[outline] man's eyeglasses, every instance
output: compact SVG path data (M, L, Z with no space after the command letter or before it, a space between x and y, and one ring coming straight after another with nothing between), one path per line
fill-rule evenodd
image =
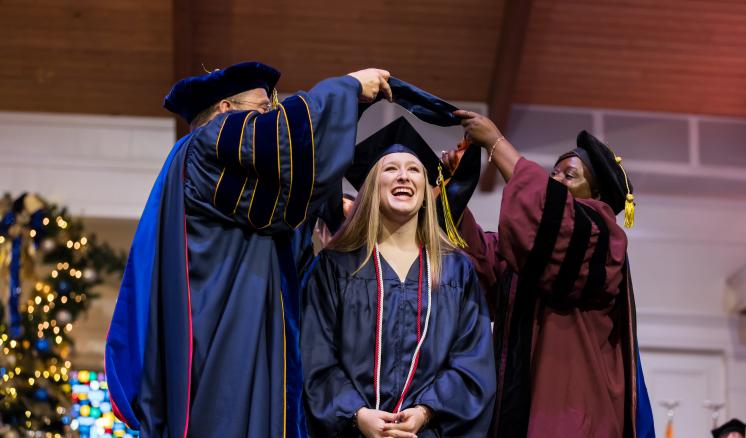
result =
M255 101L247 101L230 99L229 102L236 104L240 104L253 105L257 110L261 110L265 112L268 112L272 110L272 107L270 102L263 103Z

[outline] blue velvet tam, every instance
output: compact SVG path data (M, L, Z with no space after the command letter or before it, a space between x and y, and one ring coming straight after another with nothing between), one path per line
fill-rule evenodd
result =
M223 69L219 69L203 75L189 77L176 82L164 100L163 106L168 110L180 116L189 124L201 112L222 99L256 88L264 88L270 96L280 77L279 71L265 64L258 62L243 62Z
M451 175L430 147L412 125L404 117L400 117L395 120L356 145L353 162L345 175L347 179L357 190L361 188L369 172L382 157L388 154L402 152L409 153L417 157L423 164L426 170L429 185L434 186L438 183L439 167L442 167L443 178L448 179Z

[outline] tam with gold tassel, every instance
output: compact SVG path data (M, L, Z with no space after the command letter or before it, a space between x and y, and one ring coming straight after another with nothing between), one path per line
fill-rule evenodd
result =
M271 95L271 108L274 110L278 108L279 104L279 102L278 93L276 89L273 89Z
M557 162L561 161L569 156L576 156L587 166L595 189L594 195L611 207L615 215L624 211L624 227L629 228L634 226L636 205L632 184L622 163L622 157L618 155L606 144L586 131L582 131L578 134L577 143L577 148L565 154L561 155Z

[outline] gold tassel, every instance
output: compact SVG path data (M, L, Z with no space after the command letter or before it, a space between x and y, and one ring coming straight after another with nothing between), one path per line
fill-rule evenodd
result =
M635 210L634 197L632 193L628 193L626 197L625 204L624 223L626 228L632 228L634 224L634 216Z
M271 106L273 110L277 109L279 105L279 103L278 94L276 89L273 89L271 97Z
M449 240L456 246L460 248L464 248L467 246L466 242L459 234L456 226L453 220L446 192L445 181L442 172L442 167L440 164L438 167L439 174L438 179L438 184L440 188L440 195L443 209L446 232Z
M11 260L11 240L0 237L0 286L3 290L7 290L9 282L10 269L9 268Z
M635 209L634 196L631 192L629 188L629 183L627 175L625 170L622 164L622 158L615 155L615 160L618 165L622 171L625 179L625 183L627 191L625 202L624 212L624 224L627 229L634 227L634 217Z
M220 69L209 70L206 68L204 63L201 64L203 71L207 74L208 74L219 71Z

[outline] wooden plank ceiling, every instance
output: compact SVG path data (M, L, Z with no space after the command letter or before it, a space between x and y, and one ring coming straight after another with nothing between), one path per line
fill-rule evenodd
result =
M451 0L425 0L358 2L335 0L325 1L323 9L308 7L308 3L297 0L284 0L269 2L242 2L222 0L217 3L199 0L194 15L195 29L194 67L203 62L210 67L224 65L239 59L258 59L275 66L284 73L279 87L284 91L306 89L325 77L340 75L366 67L386 68L396 76L450 98L484 101L489 84L502 9L502 0L467 0L456 3Z
M527 34L516 93L517 102L722 115L746 117L746 2L739 0L624 0L535 0Z
M0 0L0 110L142 115L167 115L159 106L174 77L174 10L188 5L191 25L177 25L177 36L191 28L188 64L196 75L203 64L212 69L242 60L258 58L284 71L280 89L287 92L307 88L320 79L369 66L380 66L447 99L488 102L495 68L504 0L424 0L357 2L334 0L318 3L289 0L258 2L230 0L35 0ZM746 3L738 0L533 0L513 98L518 103L562 105L696 113L746 117Z
M171 2L164 0L33 0L0 0L0 110L142 115L164 115L160 107L163 95L172 82Z

